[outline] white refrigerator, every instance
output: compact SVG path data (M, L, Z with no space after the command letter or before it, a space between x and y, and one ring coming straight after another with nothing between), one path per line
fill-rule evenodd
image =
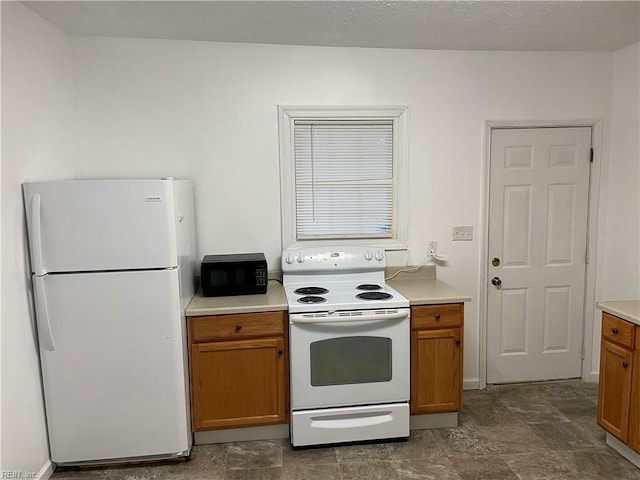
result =
M189 456L192 442L190 423L185 308L194 291L195 244L193 195L190 181L169 179L143 180L81 180L29 183L23 185L30 250L34 298L48 431L52 462L64 465Z

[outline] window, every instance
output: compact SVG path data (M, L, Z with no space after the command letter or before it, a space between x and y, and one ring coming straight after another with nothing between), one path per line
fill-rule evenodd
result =
M406 155L406 107L338 108L280 107L280 133L283 247L299 246L322 242L359 243L375 244L388 249L405 249L406 215L406 170L404 166Z

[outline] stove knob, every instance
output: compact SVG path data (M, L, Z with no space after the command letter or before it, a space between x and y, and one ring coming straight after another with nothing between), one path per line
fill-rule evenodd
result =
M381 261L384 259L384 252L380 251L378 251L375 256L376 260Z
M367 250L364 255L365 259L368 261L372 260L373 256L373 254L368 250Z
M294 261L294 257L290 254L288 254L285 260L287 264L292 264Z
M303 263L305 260L305 258L303 254L299 254L296 259L298 263Z

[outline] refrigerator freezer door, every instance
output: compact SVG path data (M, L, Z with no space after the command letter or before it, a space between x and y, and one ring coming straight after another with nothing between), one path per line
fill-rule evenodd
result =
M159 268L177 266L176 223L174 204L174 180L88 180L33 183L27 183L23 185L33 273L40 275L49 272L65 272Z
M174 455L189 449L191 440L184 359L186 344L184 320L179 309L178 269L166 270L45 275L39 288L44 290L51 337L56 340L54 351L41 348L41 361L52 461L65 464L102 460L161 455Z

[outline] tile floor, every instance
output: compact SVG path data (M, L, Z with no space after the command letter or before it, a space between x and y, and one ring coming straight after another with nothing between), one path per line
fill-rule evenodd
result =
M596 425L597 386L576 380L568 381L490 387L482 391L465 391L465 405L458 428L413 431L408 441L298 450L293 450L287 441L277 440L194 446L191 461L153 466L55 472L52 479L139 480L165 479L170 480L393 480L418 479L449 480L565 480L640 479L640 471L604 444L604 431Z

